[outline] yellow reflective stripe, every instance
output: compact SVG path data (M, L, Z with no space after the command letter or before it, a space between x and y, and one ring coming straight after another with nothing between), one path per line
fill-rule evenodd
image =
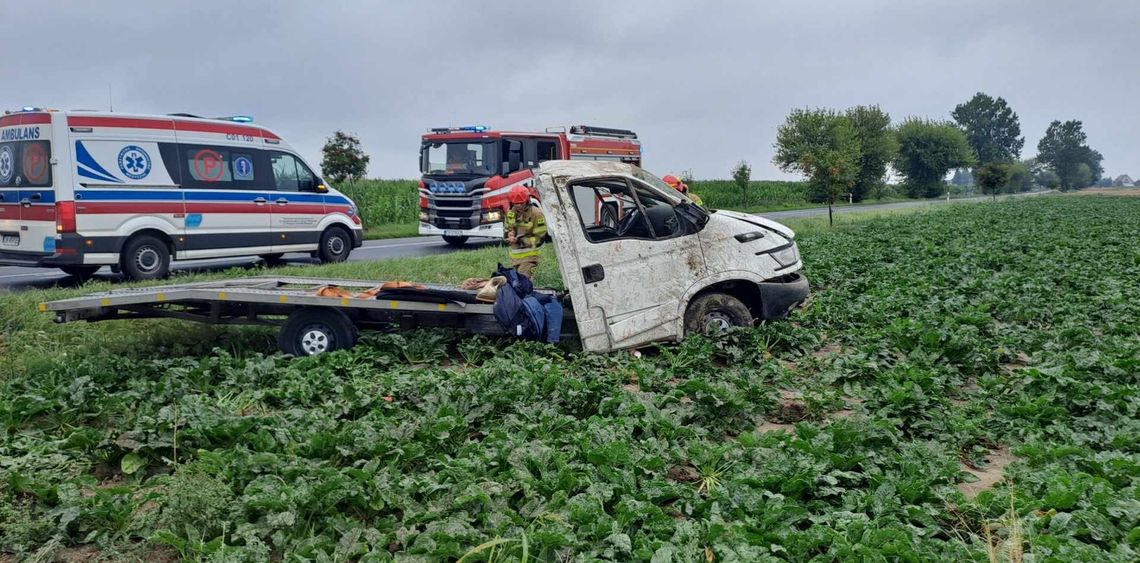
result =
M511 248L509 254L511 258L523 258L536 257L540 255L540 251L536 248L517 249Z

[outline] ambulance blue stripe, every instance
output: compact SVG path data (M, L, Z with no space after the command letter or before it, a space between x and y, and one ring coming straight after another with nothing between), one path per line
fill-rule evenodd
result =
M124 183L117 179L100 175L87 169L80 165L77 169L80 176L104 182L115 183Z
M148 200L163 201L176 200L197 201L248 201L253 197L261 196L270 199L284 198L291 202L300 203L308 203L351 204L350 200L342 196L324 196L317 194L298 194L256 190L242 191L235 190L195 191L173 189L169 190L76 189L76 195L81 194L83 200L117 200L144 201Z
M55 204L56 198L54 188L50 187L36 188L26 188L22 190L16 189L0 189L0 193L4 196L0 200L0 204L14 204L24 197L31 198L32 194L40 194L40 199L34 202L36 204Z
M100 174L113 181L121 183L123 181L115 179L114 175L102 168L86 149L82 141L76 140L76 159L79 164L88 168L94 174ZM80 174L85 176L88 174L83 174L84 170L80 167ZM87 176L94 178L96 176Z

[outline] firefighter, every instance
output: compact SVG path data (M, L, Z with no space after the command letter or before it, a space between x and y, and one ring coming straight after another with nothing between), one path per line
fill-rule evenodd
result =
M688 186L676 176L670 174L663 177L662 180L667 184L688 197L692 202L699 206L703 206L703 202L699 196L689 190Z
M507 214L504 226L505 236L508 243L511 264L519 273L532 279L539 262L539 248L543 243L547 230L544 215L539 207L531 202L530 191L527 187L519 185L511 189L507 196L511 206Z

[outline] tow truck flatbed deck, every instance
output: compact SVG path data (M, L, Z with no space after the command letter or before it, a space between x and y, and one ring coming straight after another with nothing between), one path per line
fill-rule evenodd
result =
M433 327L453 328L479 334L506 335L493 314L493 304L476 302L477 291L436 284L417 284L389 288L378 296L324 296L316 294L320 288L330 286L353 295L382 286L384 281L346 279L266 276L259 277L110 290L80 297L40 303L40 311L55 313L55 322L124 320L146 318L172 318L212 324L243 324L282 325L283 339L293 317L308 316L310 321L338 325L352 333L344 337L354 342L356 329L385 330ZM574 325L572 312L567 310L563 325L572 331ZM534 290L560 299L560 293L548 288Z

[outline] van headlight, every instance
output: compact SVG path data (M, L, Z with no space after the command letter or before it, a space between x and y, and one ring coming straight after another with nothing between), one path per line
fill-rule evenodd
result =
M774 259L783 267L788 267L793 265L800 260L797 243L792 242L789 246L781 250L771 253Z

